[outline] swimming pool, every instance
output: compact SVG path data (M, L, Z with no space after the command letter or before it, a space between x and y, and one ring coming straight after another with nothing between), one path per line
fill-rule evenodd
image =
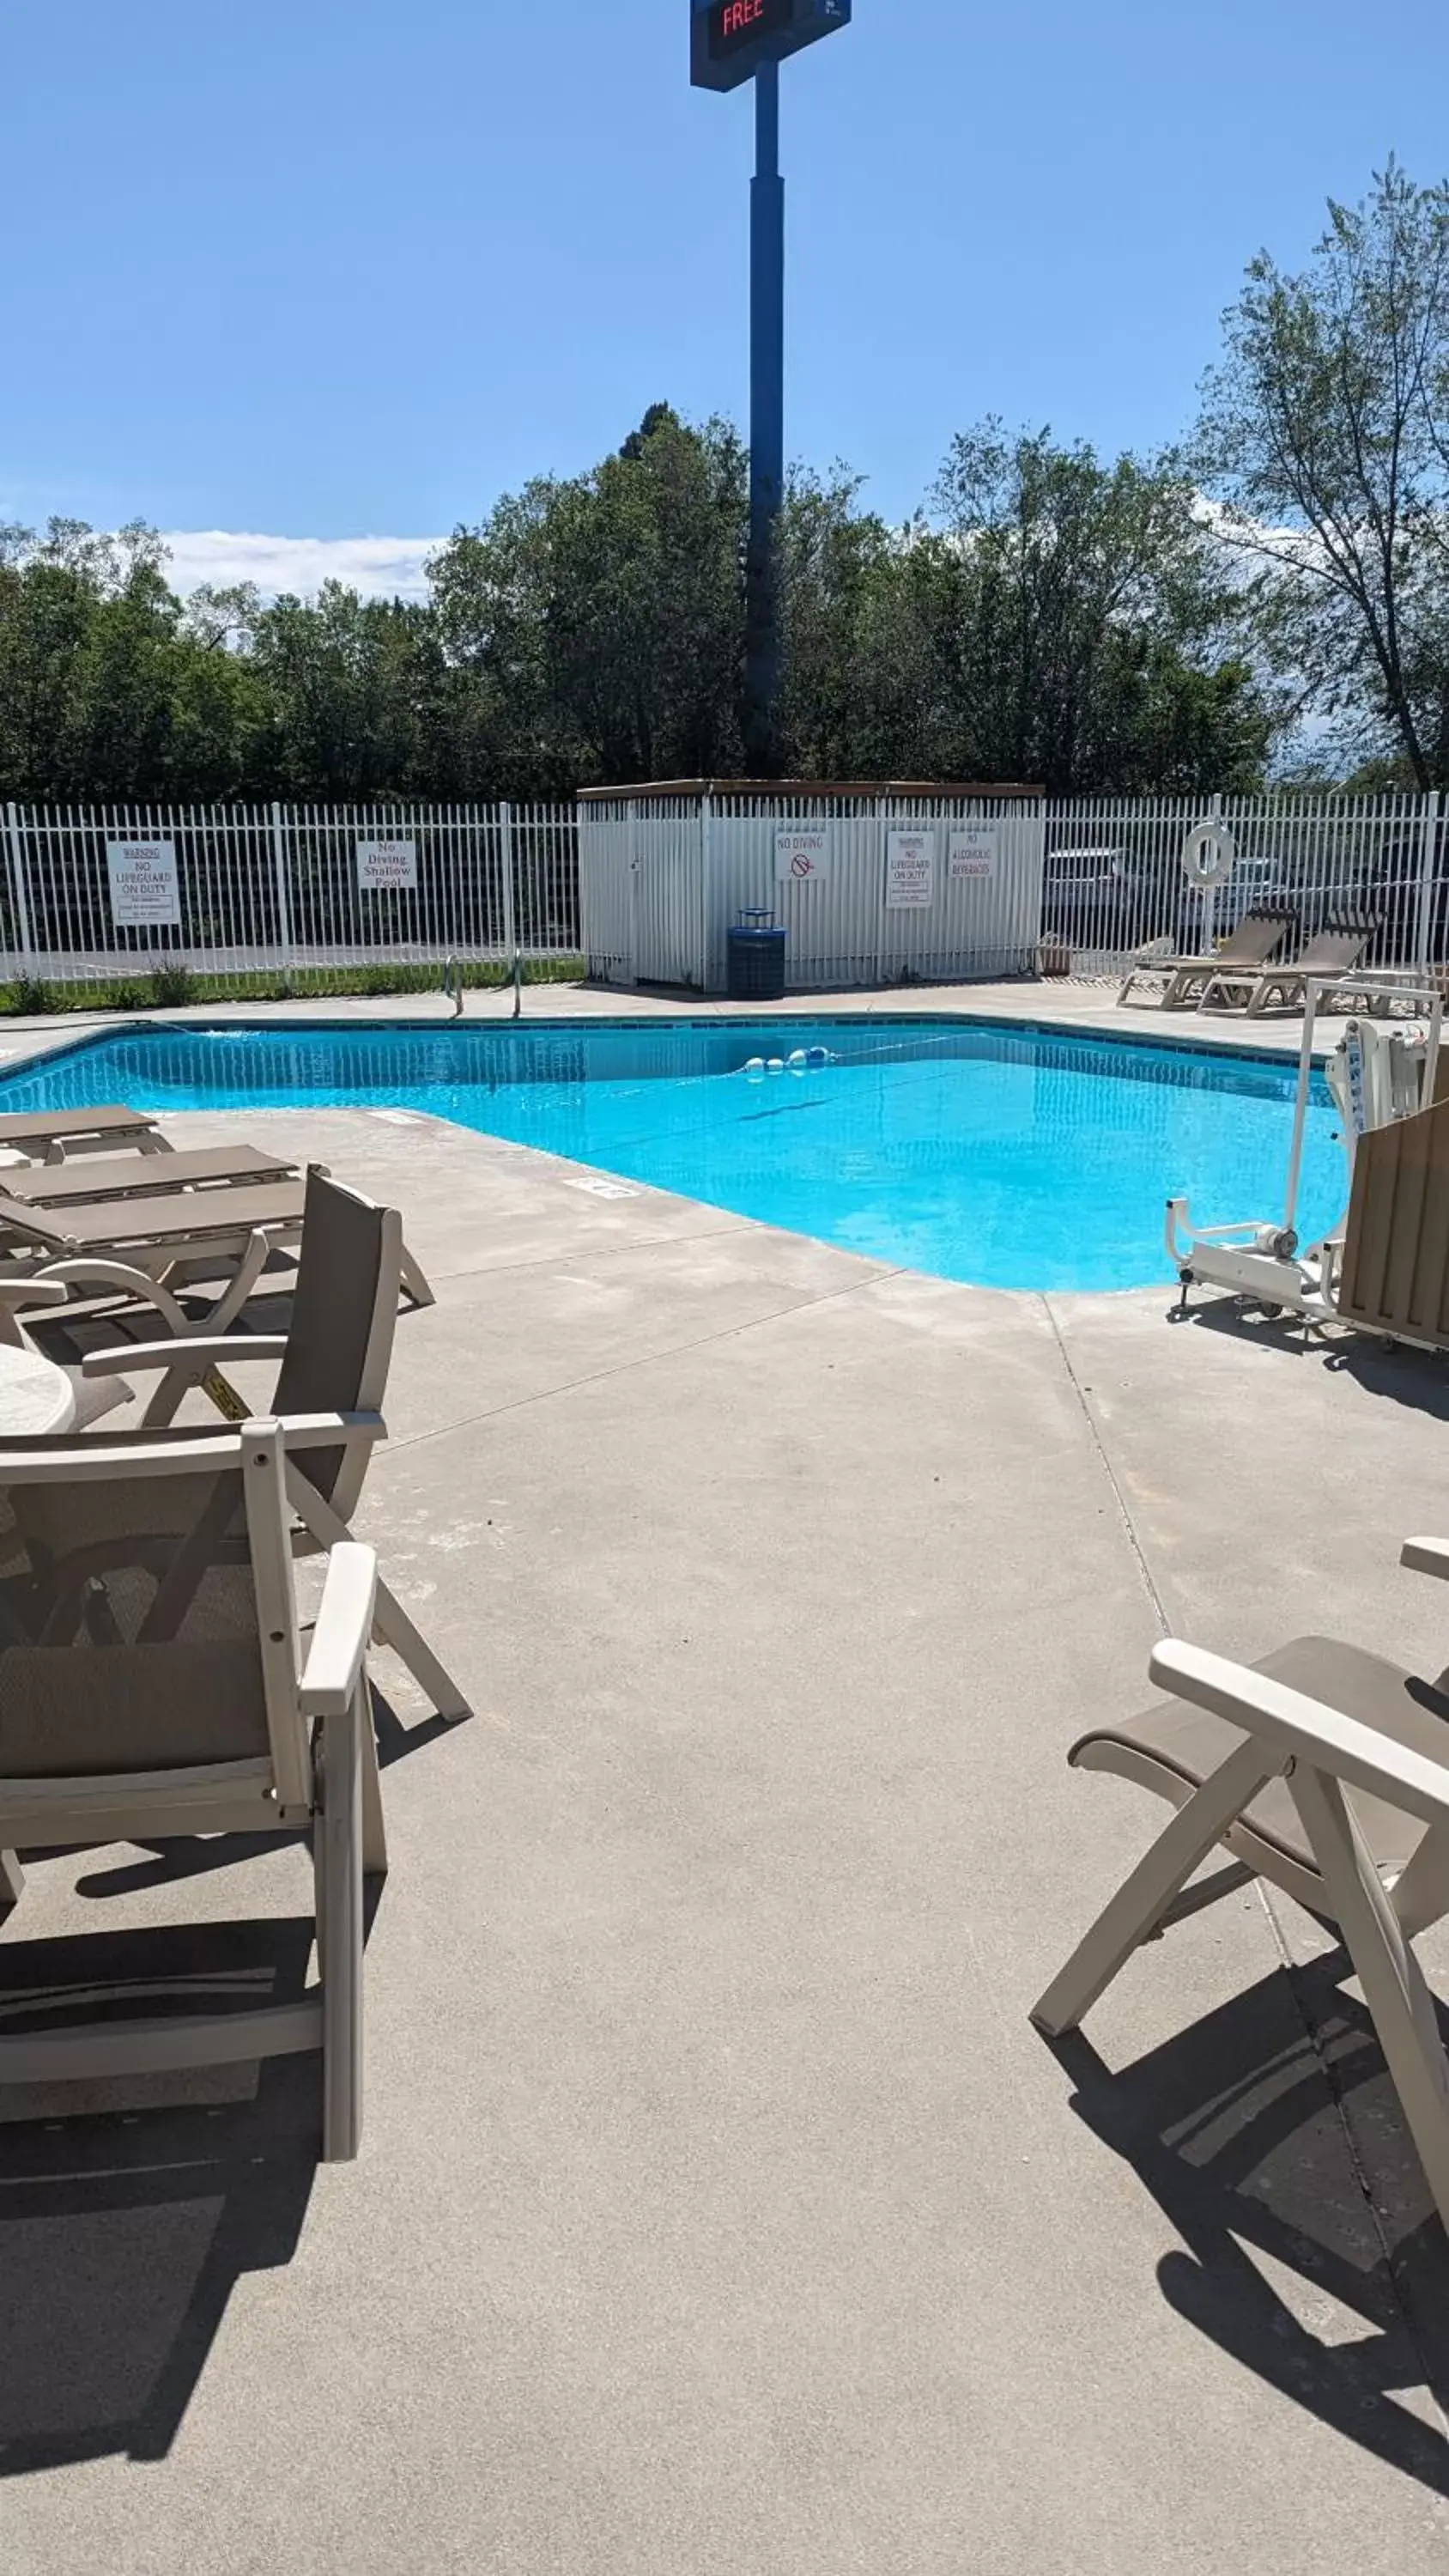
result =
M1024 1289L1123 1289L1168 1278L1161 1223L1168 1194L1188 1194L1197 1224L1279 1214L1296 1075L1292 1062L961 1020L839 1020L810 1016L791 1020L493 1025L135 1028L59 1052L47 1062L0 1079L0 1109L67 1108L118 1098L149 1111L345 1105L420 1111L891 1262L979 1285ZM1346 1196L1328 1089L1317 1078L1305 1141L1299 1228L1306 1238L1330 1225ZM813 1058L789 1070L749 1072L749 1061L795 1055Z

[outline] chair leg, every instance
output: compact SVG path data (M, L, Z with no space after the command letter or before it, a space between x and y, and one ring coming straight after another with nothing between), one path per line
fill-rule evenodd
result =
M1332 1909L1356 1971L1427 2180L1444 2225L1449 2231L1449 2073L1433 1998L1337 1780L1299 1761L1289 1775L1289 1789L1318 1863Z
M401 1251L400 1275L415 1308L428 1308L436 1303L435 1295L420 1265L404 1244Z
M379 1578L374 1613L375 1633L398 1655L431 1700L440 1717L456 1722L471 1715L471 1704L410 1619L388 1586Z
M1404 1937L1412 1940L1449 1912L1449 1834L1444 1829L1429 1827L1389 1893L1390 1905Z
M1031 2020L1047 2037L1056 2037L1076 2028L1134 1951L1155 1930L1188 1879L1281 1764L1253 1738L1247 1737L1176 1813L1140 1863L1119 1888L1030 2013Z
M367 1689L365 1684L366 1720L361 1736L362 1862L365 1876L385 1878L389 1867L376 1733Z
M388 1585L379 1576L374 1611L374 1635L396 1652L431 1700L438 1714L452 1723L471 1716L471 1704L401 1606ZM312 1539L327 1549L350 1539L351 1530L325 1498L301 1476L288 1473L288 1492L294 1508Z
M323 2160L346 2161L356 2157L360 2140L362 2097L363 1854L362 1742L371 1720L364 1690L360 1688L348 1712L323 1720L323 1810L316 1827L322 1844L319 1952L322 1961L323 2075L324 2089Z
M24 1884L24 1875L17 1853L13 1850L0 1848L0 1915L12 1909L20 1902Z

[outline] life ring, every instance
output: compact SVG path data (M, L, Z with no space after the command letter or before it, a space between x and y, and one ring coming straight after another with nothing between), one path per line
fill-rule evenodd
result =
M1200 889L1210 889L1226 884L1232 875L1237 855L1233 837L1226 827L1214 821L1204 821L1191 828L1184 839L1180 861L1183 873L1190 883Z

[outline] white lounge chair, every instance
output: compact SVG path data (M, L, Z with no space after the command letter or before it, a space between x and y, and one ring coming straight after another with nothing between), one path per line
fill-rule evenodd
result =
M1345 1644L1304 1637L1248 1669L1179 1641L1166 1641L1150 1657L1151 1678L1175 1696L1122 1726L1093 1729L1067 1757L1077 1767L1115 1772L1165 1798L1177 1812L1039 1999L1030 2018L1055 2038L1078 2025L1140 1943L1258 1874L1338 1926L1358 1976L1442 2220L1449 2229L1449 2074L1432 1998L1410 1943L1449 1910L1449 1690ZM1404 1543L1403 1564L1449 1579L1449 1543L1419 1537ZM1198 1886L1187 1884L1219 1843L1237 1864Z
M224 1833L313 1835L320 1982L297 2001L133 2021L107 2017L0 2036L0 2085L159 2072L321 2048L324 2074L323 2155L332 2160L356 2154L361 2124L363 1873L387 1868L366 1662L377 1570L371 1549L347 1543L331 1551L320 1611L305 1656L299 1638L284 1490L288 1460L348 1437L347 1424L328 1416L309 1423L268 1420L157 1441L89 1438L0 1449L0 1488L13 1519L0 1572L0 1912L23 1895L18 1850Z

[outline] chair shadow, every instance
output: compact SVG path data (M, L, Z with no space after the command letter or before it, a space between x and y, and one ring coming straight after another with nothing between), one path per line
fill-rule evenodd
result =
M1378 1337L1343 1328L1339 1339L1328 1341L1307 1329L1303 1318L1284 1315L1270 1321L1242 1314L1234 1298L1203 1292L1207 1302L1190 1307L1184 1315L1175 1304L1166 1314L1168 1323L1228 1336L1276 1358L1317 1366L1328 1374L1350 1376L1370 1392L1441 1421L1449 1421L1449 1370L1444 1353L1390 1346Z
M98 1870L77 1881L76 1893L85 1898L103 1899L190 1880L309 1839L304 1831L292 1836L278 1834L159 1838L133 1846L149 1855L146 1859ZM380 1768L385 1770L455 1729L457 1722L435 1714L409 1728L374 1682L373 1704ZM375 1905L374 1882L368 1881L368 1905Z
M1049 2044L1076 2087L1071 2108L1139 2176L1188 2250L1168 2252L1158 2265L1159 2287L1175 2312L1246 2369L1368 2451L1443 2496L1449 2496L1449 2443L1393 2392L1427 2385L1440 2406L1449 2401L1449 2247L1417 2161L1369 2015L1338 1983L1352 1971L1342 1951L1303 1969L1279 1970L1118 2073L1110 2071L1080 2032ZM1310 2295L1327 2296L1364 2320L1368 2333L1349 2342L1322 2339L1297 2317L1244 2249L1252 2245L1302 2279ZM1345 2116L1359 2139L1372 2131L1372 2203L1344 2151Z
M234 2286L245 2274L284 2266L296 2251L320 2152L321 2061L309 2055L125 2083L126 2111L94 2110L94 2097L119 2085L15 2088L0 2125L0 2476L18 2476L115 2454L152 2461L168 2453L222 2324ZM286 2000L303 1990L313 1937L310 1920L184 1926L0 1944L0 2026L13 2029L61 1985L114 1990L118 2002L181 1982L192 2005L203 1988L209 2009Z

